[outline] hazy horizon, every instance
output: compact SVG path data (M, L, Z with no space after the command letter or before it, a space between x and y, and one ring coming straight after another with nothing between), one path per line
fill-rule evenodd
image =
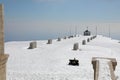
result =
M0 3L3 3L4 5L5 31L5 41L11 41L30 40L34 40L47 39L52 38L63 37L67 35L70 35L70 28L71 30L71 34L74 35L75 33L75 28L77 28L77 33L82 35L83 33L86 29L86 27L89 27L89 30L93 33L91 34L95 34L96 27L97 25L98 30L98 34L109 36L109 28L110 26L111 37L115 39L120 39L120 9L119 11L120 5L120 0L97 0L99 1L93 0L11 0L9 1L5 0L1 0Z

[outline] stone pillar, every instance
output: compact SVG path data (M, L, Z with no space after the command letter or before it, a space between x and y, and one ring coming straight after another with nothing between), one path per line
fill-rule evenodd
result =
M52 39L49 39L47 44L52 44Z
M99 70L99 61L93 58L92 57L92 62L94 73L94 80L98 80Z
M76 42L73 46L73 50L78 50L79 48L79 44L77 43Z
M82 43L82 45L86 45L86 40L83 40Z
M90 41L91 40L94 38L90 37Z
M29 48L27 49L32 49L37 48L37 42L31 42Z
M57 41L61 41L61 37L60 39L59 37Z
M90 42L90 39L88 37L87 42Z
M67 39L66 35L64 38L65 39Z
M6 63L9 55L5 54L4 53L4 19L3 15L4 17L3 12L3 6L4 5L0 4L0 80L6 80Z
M0 4L0 55L3 54L4 54L4 23L3 20L4 22L3 18L4 14L3 16L3 6L4 5Z

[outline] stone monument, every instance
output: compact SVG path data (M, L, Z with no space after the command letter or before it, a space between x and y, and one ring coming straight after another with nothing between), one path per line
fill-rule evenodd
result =
M4 19L3 15L4 17L3 12L3 4L0 4L0 80L6 80L6 63L9 55L5 54L4 53Z
M83 40L82 43L82 45L86 45L86 40Z
M73 50L78 50L79 48L79 43L75 43L73 46Z
M32 42L31 41L28 49L32 49L37 48L37 42L35 41Z
M46 44L52 44L52 39L48 39L48 43Z

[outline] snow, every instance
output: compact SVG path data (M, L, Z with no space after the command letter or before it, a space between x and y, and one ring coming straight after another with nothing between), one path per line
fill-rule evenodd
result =
M99 73L98 80L112 80L111 77L110 69L108 63L109 61L110 63L110 60L104 59L99 59Z
M7 63L7 80L94 80L94 72L93 67L91 63L92 57L103 57L116 58L118 64L115 71L115 75L117 76L117 80L120 80L120 68L119 70L120 64L120 44L118 40L114 40L110 38L99 35L98 34L97 38L91 41L86 45L82 45L82 40L85 40L89 37L85 36L82 36L64 40L63 38L62 41L58 41L55 39L53 40L53 44L46 44L47 42L47 40L38 40L37 43L37 48L33 49L26 49L29 47L29 43L32 41L20 41L6 42L5 45L5 52L9 54L10 56ZM79 66L72 66L68 65L69 61L69 59L73 59L75 58L79 60ZM78 44L79 42L79 50L75 51L71 49L73 49L73 44L77 42Z

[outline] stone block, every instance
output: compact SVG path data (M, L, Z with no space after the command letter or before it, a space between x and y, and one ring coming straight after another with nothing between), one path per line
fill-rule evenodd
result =
M87 42L90 42L90 39L88 37Z
M96 37L97 36L92 36L92 39L95 39Z
M52 44L52 39L49 39L47 44Z
M86 40L83 40L82 43L82 45L86 45Z
M61 37L60 39L59 37L57 41L61 41Z
M37 42L31 42L28 49L32 49L37 48Z
M113 70L115 70L117 65L117 62L115 58L110 58L98 57L93 57L92 60L93 61L97 59L107 59L111 61L113 66Z
M68 39L73 38L75 37L72 35L67 37L70 38Z
M66 35L64 38L65 39L67 39Z
M90 37L90 41L91 40L94 38Z
M77 43L76 42L73 46L73 50L78 50L79 48L79 44Z

